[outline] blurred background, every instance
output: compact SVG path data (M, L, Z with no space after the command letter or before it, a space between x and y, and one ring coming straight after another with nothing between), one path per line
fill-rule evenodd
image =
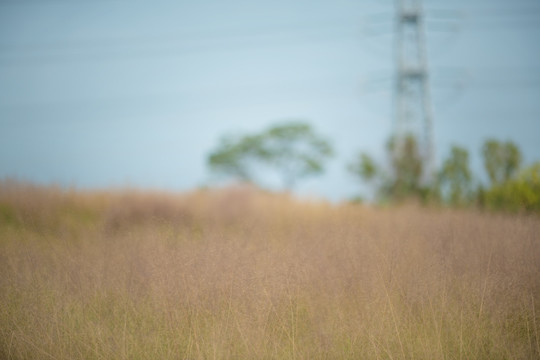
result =
M422 3L423 40L409 40L397 36L398 2L367 0L227 0L173 1L101 0L0 0L0 179L9 177L41 184L53 183L81 188L128 186L186 190L215 183L205 163L221 135L251 133L288 119L303 119L331 141L337 154L322 176L302 181L296 190L299 194L319 196L338 201L356 194L362 186L347 173L346 165L358 151L367 151L382 159L385 155L384 145L393 130L397 46L412 41L425 45L436 164L447 155L451 144L458 144L470 150L472 169L481 173L480 147L487 137L514 141L520 148L527 164L540 158L540 2L536 0L453 0L427 0Z

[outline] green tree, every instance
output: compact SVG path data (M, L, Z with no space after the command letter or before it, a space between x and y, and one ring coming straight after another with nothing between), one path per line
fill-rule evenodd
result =
M353 161L347 166L347 170L355 177L360 180L368 183L372 183L378 180L380 176L381 171L376 163L369 154L365 153L359 153ZM357 196L351 200L358 203L363 202L363 196Z
M492 210L501 210L514 212L519 211L537 212L540 213L540 163L537 162L521 171L518 176L503 183L497 184L484 191L482 195L483 205Z
M423 162L415 136L409 135L399 139L391 138L387 144L387 149L389 160L389 171L384 171L382 166L377 165L369 155L364 153L360 153L353 162L348 165L349 172L354 176L364 181L375 183L377 187L377 195L380 200L384 200L399 201L411 197L416 197L424 199L429 192L422 186Z
M324 171L324 164L331 156L333 152L329 142L314 131L310 125L302 122L288 122L271 127L261 133L234 138L223 138L218 146L209 156L208 163L212 171L244 181L256 181L255 174L262 168L270 169L280 175L285 189L292 189L299 179L320 174Z
M420 196L423 190L421 185L423 169L423 160L421 156L416 138L412 135L408 135L401 139L395 138L390 139L387 145L388 152L390 156L391 172L390 178L383 190L391 197L398 200L413 196Z
M490 180L490 186L486 188L480 188L478 192L478 200L479 204L489 209L514 212L519 211L536 212L540 212L540 163L536 163L522 170L520 168L522 159L520 151L516 145L510 141L503 143L489 138L484 144L482 148L482 152L484 159L484 165Z
M370 155L366 153L359 153L357 157L353 162L348 165L348 171L353 175L358 178L367 182L374 180L380 171L377 165Z
M482 147L482 151L484 162L484 166L490 180L491 185L499 185L509 180L516 174L520 167L522 159L521 153L516 145L510 141L505 142L507 143L500 142L494 139L487 139Z
M316 133L308 124L300 122L293 122L274 126L262 133L261 138L263 159L270 166L281 174L285 188L290 189L296 185L297 180L302 178L321 174L324 170L324 161L333 155L333 151L328 141Z
M452 146L450 155L444 162L438 177L438 184L443 195L447 202L452 205L465 205L470 202L472 193L472 178L471 171L469 167L469 155L467 150L458 146Z
M228 136L221 138L217 147L209 156L207 161L212 171L219 174L246 182L252 182L254 178L254 169L259 158L264 157L263 151L261 147L261 140L259 135L249 135L241 137L234 137Z

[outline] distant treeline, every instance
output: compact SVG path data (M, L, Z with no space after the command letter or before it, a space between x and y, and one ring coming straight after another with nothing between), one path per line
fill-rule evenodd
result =
M426 204L437 204L456 207L476 206L484 209L517 212L540 212L540 161L523 167L521 152L516 144L510 141L504 142L494 139L485 140L481 151L488 182L483 184L471 171L469 163L469 152L463 147L453 145L448 156L434 173L428 173L417 139L412 134L401 138L391 138L386 145L388 161L378 164L368 153L358 153L346 169L359 181L368 183L373 187L376 201L380 203L397 203L414 199ZM247 135L223 137L208 158L208 164L213 173L246 182L261 184L263 175L273 174L282 179L283 187L290 190L303 178L323 174L325 165L334 152L329 141L315 132L308 123L293 121L275 125L261 132ZM360 196L353 201L362 201Z
M454 145L439 169L433 174L426 174L423 161L416 138L410 135L399 141L391 138L387 147L390 166L385 167L377 163L367 154L361 152L349 167L350 172L360 179L371 183L377 191L377 200L384 202L398 202L413 198L420 199L423 203L440 204L457 207L474 206L491 210L500 210L514 212L540 212L540 161L528 166L522 166L522 155L517 145L510 141L502 142L495 139L489 139L484 142L481 152L488 181L487 185L476 178L470 168L468 151L462 147Z

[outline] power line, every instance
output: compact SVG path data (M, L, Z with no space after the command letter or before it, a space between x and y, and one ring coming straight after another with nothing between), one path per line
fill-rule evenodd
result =
M496 88L521 88L540 87L540 67L536 68L528 67L462 67L430 67L430 83L434 88L445 87L455 87ZM366 91L377 91L390 86L393 79L390 69L386 71L372 72L372 75L364 79L362 88Z
M0 44L3 53L0 57L0 65L12 65L41 64L53 62L94 61L142 57L153 57L174 56L202 52L214 52L233 51L246 48L262 48L270 46L288 46L300 43L309 43L359 37L358 32L350 27L342 24L323 23L318 25L259 29L253 30L245 29L234 31L211 32L196 34L167 35L117 39L111 38L86 40L62 41L48 43L18 44Z
M77 0L0 0L0 6L10 6L8 7L16 6L37 6L60 5L85 5L91 3L104 3L109 4L115 2L130 2L125 0Z
M177 104L183 100L191 103L194 98L204 98L211 101L230 97L240 93L265 97L265 93L283 93L283 91L317 98L322 97L327 98L333 95L337 96L331 87L346 85L352 88L356 81L351 78L332 78L324 77L304 79L300 82L287 80L268 83L238 84L228 84L224 85L214 84L212 86L181 89L159 93L135 94L130 95L122 94L112 94L108 96L93 97L85 96L69 99L52 99L48 101L26 101L7 103L0 102L0 111L11 110L23 110L34 109L38 110L49 109L64 109L68 107L80 108L85 107L93 108L97 106L130 107L143 104L160 104L164 103Z
M288 35L297 31L316 31L316 33L304 34L307 39L297 38L294 42L323 41L335 37L358 36L362 35L353 29L333 34L328 33L345 27L342 19L331 22L310 24L302 26L281 24L273 27L250 29L245 28L222 30L218 32L189 33L127 38L113 38L65 40L46 43L28 43L24 44L0 43L0 49L4 58L0 58L0 64L14 64L62 61L75 61L105 58L147 56L144 47L157 48L156 52L174 55L207 50L205 46L213 46L219 51L246 46L280 45L280 41L285 46L290 44L290 39L272 39L267 36ZM485 28L516 26L539 26L540 22L529 17L540 17L540 7L522 9L487 9L480 11L459 11L451 9L430 9L425 14L425 25L432 31L458 31L463 25L463 21L471 18L474 13L474 27ZM370 14L361 19L364 26L363 35L376 36L393 34L391 13L387 12L380 12ZM63 51L88 51L92 54L57 54ZM266 36L265 43L248 44ZM215 44L224 40L237 42L226 44ZM68 60L62 59L63 55L68 55ZM480 24L482 18L488 19ZM13 0L7 3L18 3ZM65 0L51 0L63 2ZM128 47L138 47L133 49Z

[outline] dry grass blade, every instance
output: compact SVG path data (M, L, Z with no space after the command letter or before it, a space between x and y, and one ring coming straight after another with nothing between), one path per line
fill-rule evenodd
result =
M51 358L58 359L259 359L431 359L458 358L492 359L503 358L530 359L540 357L540 341L536 302L540 297L540 218L528 215L498 215L408 206L384 209L293 200L286 195L264 193L248 187L174 194L127 191L79 192L2 183L0 187L0 308L0 358L15 359Z

